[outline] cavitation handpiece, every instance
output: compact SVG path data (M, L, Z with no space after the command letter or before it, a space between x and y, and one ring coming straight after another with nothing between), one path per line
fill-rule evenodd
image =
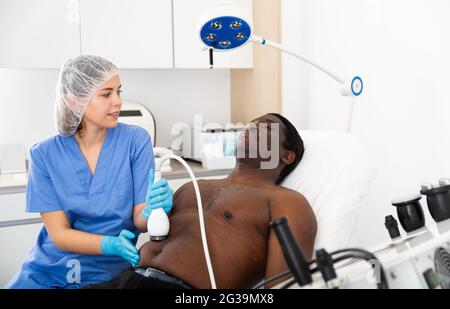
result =
M161 241L167 239L169 234L170 224L168 217L163 208L153 209L148 219L147 225L147 229L149 234L150 241ZM155 182L161 179L161 174L160 170L156 170L155 173L155 179L154 177Z

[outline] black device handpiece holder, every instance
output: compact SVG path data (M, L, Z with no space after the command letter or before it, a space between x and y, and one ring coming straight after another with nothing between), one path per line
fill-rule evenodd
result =
M398 226L397 220L391 215L389 215L385 217L385 226L387 229L392 240L396 239L400 237L400 232Z
M270 226L275 232L279 242L285 259L289 268L293 274L296 280L300 286L304 286L312 283L312 278L309 266L303 254L303 253L289 227L287 218L284 217L280 219L272 222L271 221Z

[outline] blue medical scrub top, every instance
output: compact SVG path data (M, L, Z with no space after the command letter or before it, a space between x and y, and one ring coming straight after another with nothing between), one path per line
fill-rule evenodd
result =
M35 145L30 150L30 165L26 199L26 212L47 212L63 210L67 216L73 229L100 235L118 236L122 229L127 229L137 234L133 221L133 209L135 205L145 202L146 193L149 183L149 170L155 166L150 135L140 127L119 123L116 128L108 129L107 134L102 146L94 175L92 176L88 165L74 137L56 136ZM6 288L77 288L85 285L109 281L117 274L131 265L117 256L85 255L62 251L54 245L44 225L40 232L36 243L29 253L19 272L8 284Z

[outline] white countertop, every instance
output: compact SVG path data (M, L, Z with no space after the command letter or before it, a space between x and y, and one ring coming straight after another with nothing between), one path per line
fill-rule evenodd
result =
M27 173L16 173L12 174L0 174L0 190L5 189L18 188L26 186L27 180Z
M17 173L13 174L0 174L0 194L7 194L12 193L25 192L27 181L27 173ZM230 169L216 170L209 170L205 168L198 162L188 161L189 166L191 167L196 177L203 177L223 175L228 175L231 171ZM168 180L173 179L181 179L189 177L188 173L180 163L171 159L171 164L172 170L168 172L163 172L162 176Z

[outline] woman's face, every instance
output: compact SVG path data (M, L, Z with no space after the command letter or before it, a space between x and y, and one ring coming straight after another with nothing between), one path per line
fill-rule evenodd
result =
M120 95L121 91L121 82L119 76L115 75L103 84L90 101L84 115L84 121L94 125L100 128L113 128L117 126L118 122L118 118L122 104L122 100Z

